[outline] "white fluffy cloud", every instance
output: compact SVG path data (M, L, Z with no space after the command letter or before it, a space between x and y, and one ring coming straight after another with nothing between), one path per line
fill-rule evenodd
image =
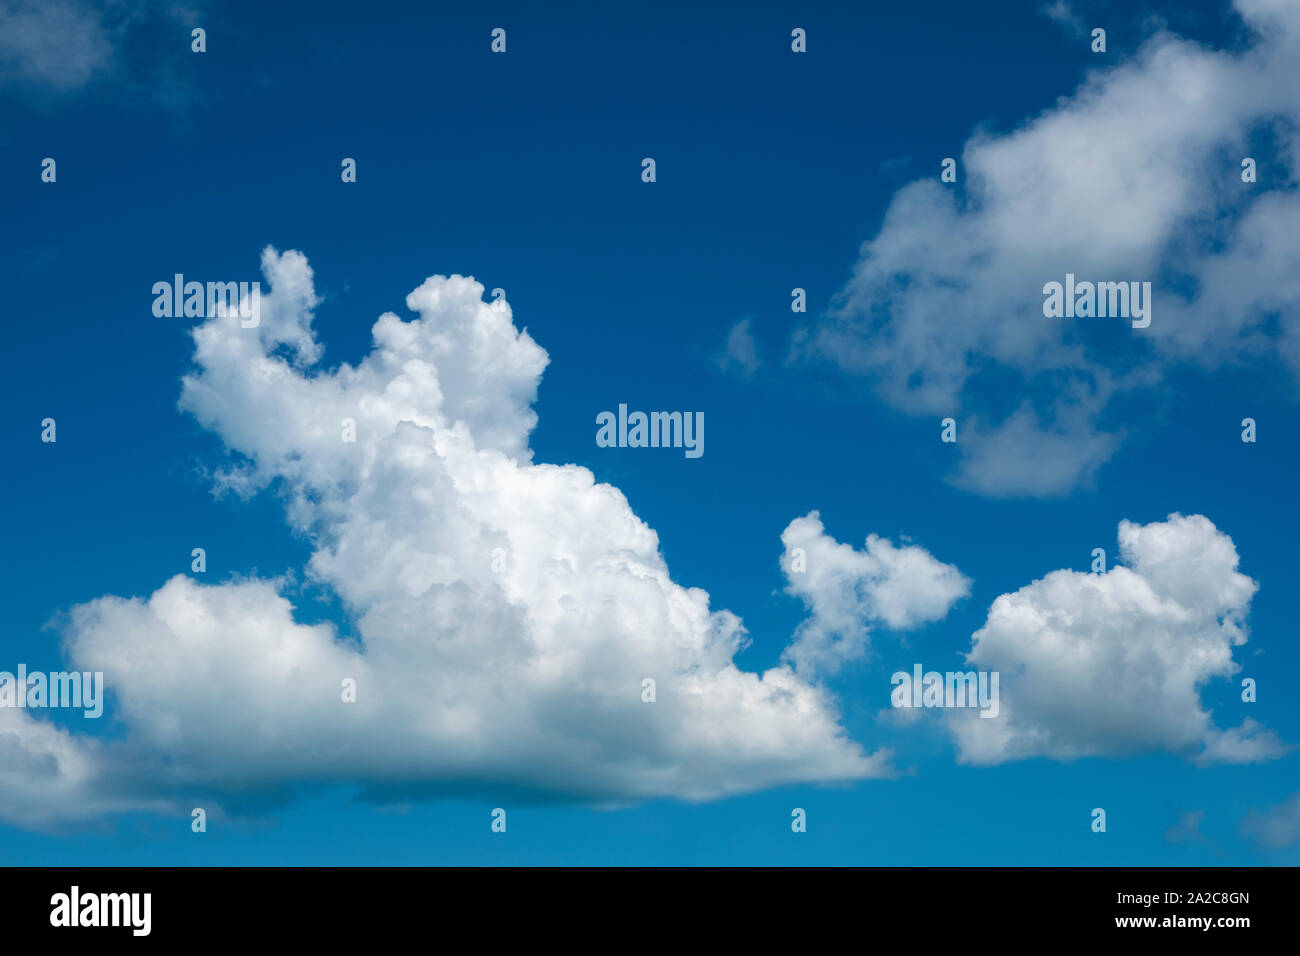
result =
M1007 135L976 134L964 146L957 185L941 183L936 173L899 190L832 313L797 332L793 354L828 360L850 374L867 376L887 402L916 415L957 417L963 424L957 484L992 496L1061 494L1088 478L1111 456L1123 435L1099 427L1112 396L1159 382L1164 367L1179 362L1209 367L1246 357L1279 356L1300 373L1300 282L1293 265L1300 253L1300 196L1293 188L1300 175L1300 6L1286 0L1237 0L1236 7L1253 32L1253 45L1239 53L1217 52L1163 32L1151 38L1131 61L1095 69L1077 91ZM1070 272L1085 280L1152 280L1155 301L1150 328L1139 330L1118 319L1051 320L1042 316L1042 286ZM1248 155L1259 159L1258 182L1242 183L1240 161Z
M899 631L943 618L957 600L969 594L970 582L955 567L938 561L924 549L916 545L895 546L889 540L870 534L862 551L828 537L817 511L792 521L781 536L785 551L782 563L788 582L787 592L799 597L811 613L809 618L800 624L784 656L801 676L835 672L844 662L861 656L868 649L871 624L878 623Z
M459 276L430 278L406 298L415 320L384 314L373 326L374 349L357 365L324 370L312 327L313 275L301 253L265 251L261 327L243 330L237 317L208 319L194 330L195 368L184 380L180 406L221 437L238 461L223 479L247 492L274 484L285 496L292 525L314 543L308 573L344 601L357 633L299 622L280 582L252 579L209 585L179 574L146 598L103 597L72 609L65 633L66 654L78 669L104 672L124 741L105 745L57 731L26 713L8 713L12 762L41 772L0 775L0 814L27 822L118 808L100 796L121 792L128 805L222 806L227 799L280 794L316 782L351 783L373 791L479 786L613 802L667 796L703 800L790 782L851 780L889 774L886 752L868 753L844 734L830 693L783 664L760 674L739 670L733 661L746 636L736 615L711 609L707 593L672 581L655 533L633 513L622 493L575 465L532 464L527 438L537 419L531 408L548 355L514 322L506 301L484 302L481 284ZM868 551L880 587L865 613L899 624L936 612L902 577L910 566L929 567L916 552L873 539ZM341 683L356 680L357 703L341 701ZM644 678L656 680L656 702L642 701ZM356 442L342 441L344 419L355 422Z
M32 718L31 712L3 706L0 710L0 818L30 826L43 826L69 819L89 819L111 813L141 810L174 811L178 809L165 797L141 793L135 783L123 778L107 747L92 739L77 737L45 720Z
M1257 584L1238 570L1238 555L1231 539L1203 516L1172 515L1165 521L1141 526L1124 520L1119 526L1120 565L1098 574L1061 569L994 601L984 626L973 635L967 666L1000 673L1000 715L987 720L962 711L945 712L963 763L989 764L1034 757L1062 759L1168 751L1209 763L1245 763L1277 757L1286 749L1276 735L1248 717L1237 728L1219 729L1201 702L1200 691L1210 680L1230 678L1240 670L1232 650L1248 640L1244 622Z

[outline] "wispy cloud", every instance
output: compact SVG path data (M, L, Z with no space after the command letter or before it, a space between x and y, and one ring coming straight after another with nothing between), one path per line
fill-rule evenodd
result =
M1241 823L1242 832L1261 846L1270 849L1280 849L1292 846L1300 842L1300 793L1296 793L1280 804L1264 811L1250 811Z
M762 369L763 364L759 356L758 344L751 327L751 319L747 317L736 323L729 332L723 350L713 358L714 367L725 373L733 374L746 379L752 378Z
M1159 399L1171 366L1216 367L1248 358L1286 364L1300 374L1300 282L1293 264L1300 255L1300 192L1300 6L1275 0L1239 0L1237 8L1253 32L1254 44L1239 54L1215 51L1164 32L1152 36L1131 60L1115 63L1102 54L1080 88L1008 134L976 133L964 146L954 183L940 182L938 156L931 175L897 191L877 235L864 244L853 277L828 313L797 330L791 354L867 379L887 403L914 415L959 419L957 484L985 495L1062 495L1090 478L1122 444L1123 430L1107 423L1106 413L1118 396L1139 393ZM1151 281L1154 289L1151 322L1145 329L1117 319L1046 317L1042 288L1071 274L1087 281ZM1243 182L1242 159L1257 160L1256 182Z
M160 0L126 3L115 0L0 0L0 79L24 93L35 92L59 98L108 82L118 82L134 96L144 93L152 100L176 106L187 102L192 93L186 86L180 65L191 53L190 28L199 24L202 7Z

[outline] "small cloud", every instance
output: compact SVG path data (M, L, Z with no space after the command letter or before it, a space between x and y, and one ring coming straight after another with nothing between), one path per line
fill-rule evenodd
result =
M895 546L890 540L869 534L862 550L840 542L826 533L818 511L793 520L782 533L787 592L799 598L812 614L798 626L794 638L782 656L801 675L835 673L847 662L863 657L869 649L872 625L880 625L899 632L943 619L957 601L969 595L971 582L955 566L941 562L918 545ZM802 572L794 563L796 555L804 561Z
M1082 20L1066 0L1054 0L1054 2L1045 4L1039 9L1042 14L1075 35L1081 35L1084 31L1085 26Z
M901 156L888 158L881 163L879 169L881 175L888 178L901 179L906 177L911 166L912 156L909 154Z
M203 15L200 8L159 0L141 0L131 5L105 0L0 0L0 84L12 85L24 96L40 91L57 97L78 93L110 79L117 81L122 99L135 100L147 98L177 109L189 104L195 94L187 80L187 59L192 56L190 32ZM159 35L173 38L159 44Z
M928 712L921 707L887 707L877 711L876 719L882 725L898 730L906 729L917 725Z
M1187 811L1180 815L1178 822L1167 830L1165 836L1166 842L1172 844L1190 844L1202 843L1206 840L1200 832L1200 824L1204 817L1204 810Z
M1118 449L1121 436L1096 429L1090 417L1095 403L1082 406L1056 408L1049 424L1028 405L1024 405L1001 423L991 425L982 418L972 420L961 435L959 469L948 479L953 486L989 497L1053 497L1067 494L1080 484L1092 481L1097 471Z
M113 58L113 48L98 10L66 0L1 0L0 5L0 75L17 78L61 92L77 89L110 68Z
M713 365L720 371L727 374L734 374L747 379L755 376L762 369L762 362L758 354L757 343L751 329L751 319L748 316L735 324L729 332L724 350L713 359Z
M1271 849L1279 849L1291 846L1300 841L1300 792L1292 795L1283 803L1266 811L1252 811L1246 815L1241 824L1241 831L1261 846Z

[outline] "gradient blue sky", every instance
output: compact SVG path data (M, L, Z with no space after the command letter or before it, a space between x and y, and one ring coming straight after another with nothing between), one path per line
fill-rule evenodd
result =
M1095 63L1086 41L1030 3L823 4L496 5L484 12L431 4L223 4L198 11L209 52L189 54L187 25L158 13L116 38L112 63L68 90L11 73L0 86L4 375L0 387L4 449L0 580L6 596L0 667L60 668L56 615L100 595L147 596L206 547L210 580L302 569L311 547L288 530L275 495L215 499L203 474L223 461L221 441L176 408L193 320L153 318L151 284L176 274L256 280L262 247L302 250L315 270L326 365L362 359L373 321L432 273L460 273L506 290L516 319L549 354L531 443L536 462L578 463L619 488L658 535L672 575L743 617L753 642L736 660L747 671L774 666L805 609L782 589L780 533L791 519L816 508L833 537L859 546L868 533L910 538L973 579L971 593L937 624L873 643L873 654L832 679L847 731L869 749L892 746L901 777L836 786L789 786L697 805L670 799L614 810L516 803L492 791L386 807L357 801L349 787L307 788L289 803L191 835L188 818L138 813L39 829L0 823L0 862L57 864L1253 864L1300 863L1300 847L1264 848L1241 832L1241 821L1300 790L1295 754L1259 764L1201 766L1173 753L961 767L944 733L882 725L893 670L955 663L996 598L1061 567L1087 571L1093 547L1115 554L1116 524L1199 512L1230 536L1258 589L1236 659L1259 684L1259 702L1242 705L1235 680L1210 681L1201 697L1223 727L1253 716L1289 743L1300 739L1294 611L1298 415L1294 379L1282 363L1259 360L1211 370L1172 368L1163 384L1114 410L1126 440L1093 478L1052 497L980 495L951 485L953 447L939 443L937 416L907 414L823 363L785 363L794 330L790 288L808 289L810 318L829 308L901 185L936 173L977 128L1003 134L1072 92ZM1241 20L1222 3L1149 3L1138 8L1078 7L1084 22L1107 27L1110 59L1122 63L1162 20L1176 33L1230 51L1245 43ZM596 448L594 414L623 402L634 408L703 409L708 423L704 458ZM734 324L748 316L764 367L748 380L713 365ZM304 619L351 625L339 603L319 594L295 598ZM120 725L54 715L77 733L120 736ZM1201 840L1172 843L1166 831L1199 810ZM1258 444L1243 445L1238 422L1248 414L1261 424ZM487 53L493 26L509 30L508 55ZM488 812L509 807L509 833L491 834ZM809 54L789 53L791 27L808 30ZM58 419L58 445L38 442L43 417ZM358 159L358 183L339 183L341 157ZM790 808L808 809L808 833L790 833ZM57 158L58 184L40 183L39 161ZM1089 811L1107 808L1108 833L1090 833ZM641 157L656 157L658 182L640 182Z

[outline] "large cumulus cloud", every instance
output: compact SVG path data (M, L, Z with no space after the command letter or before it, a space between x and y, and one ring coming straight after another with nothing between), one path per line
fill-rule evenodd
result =
M785 663L759 674L740 670L732 660L747 639L739 617L711 608L708 593L672 581L655 532L634 514L623 494L576 465L533 464L528 442L546 352L516 326L506 301L483 302L483 286L469 278L432 276L406 298L413 320L386 313L373 326L374 349L358 364L326 369L312 325L315 279L304 255L267 249L262 264L268 283L258 328L244 329L238 315L211 317L193 330L195 369L184 378L180 406L222 438L232 457L219 482L246 495L273 486L286 500L288 521L314 544L307 574L342 600L356 633L300 623L280 581L249 578L208 585L179 574L145 598L104 597L72 609L65 627L66 654L79 669L104 671L124 733L113 745L76 738L23 713L14 718L10 747L44 775L8 816L26 821L115 810L87 794L114 792L142 807L167 800L212 806L316 783L351 783L370 791L490 787L611 803L663 796L705 799L791 782L852 780L890 774L886 752L868 753L844 733L831 692ZM897 550L875 538L869 562L884 579L876 617L901 625L942 612L960 589L946 571L937 597L925 581L906 583L898 575L911 566L944 568L918 548ZM357 702L342 701L343 681L356 681ZM645 678L656 681L656 701L641 700ZM817 528L827 555L838 547Z

